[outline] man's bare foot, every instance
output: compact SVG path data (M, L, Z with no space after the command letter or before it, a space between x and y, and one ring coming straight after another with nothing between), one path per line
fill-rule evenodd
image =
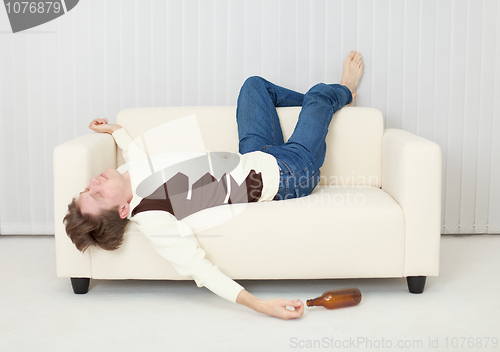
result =
M339 84L346 86L351 91L353 101L356 96L355 90L358 84L362 74L363 68L362 58L360 54L355 51L351 51L348 56L344 64L342 76Z

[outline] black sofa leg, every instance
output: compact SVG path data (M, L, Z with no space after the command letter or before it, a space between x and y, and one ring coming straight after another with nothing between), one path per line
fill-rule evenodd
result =
M407 282L408 288L410 292L415 294L419 294L423 292L426 280L426 276L408 276L407 278Z
M88 292L90 283L90 278L71 278L71 283L75 294L85 294Z

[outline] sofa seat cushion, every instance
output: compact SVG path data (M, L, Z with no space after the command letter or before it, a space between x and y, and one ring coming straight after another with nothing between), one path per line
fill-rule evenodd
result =
M369 277L402 277L404 270L404 218L401 207L389 194L377 187L344 187L318 186L310 196L297 199L259 203L226 205L206 210L183 219L193 229L202 248L206 251L208 259L230 277L237 279L295 279ZM146 237L131 224L127 229L123 245L116 251L108 252L92 247L92 276L96 278L117 279L184 279L160 256L156 253Z

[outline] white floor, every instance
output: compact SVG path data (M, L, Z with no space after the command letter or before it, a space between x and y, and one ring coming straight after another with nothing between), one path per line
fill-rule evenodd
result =
M93 281L87 295L74 295L68 278L56 278L54 240L53 236L0 236L0 352L37 351L252 351L340 350L365 351L500 351L500 236L479 235L462 237L443 236L441 246L441 271L439 277L428 277L424 294L418 295L408 293L405 279L310 280L298 281L239 281L245 288L260 298L299 298L303 301L321 295L325 290L355 286L362 291L362 302L356 307L330 311L320 307L307 308L302 319L285 321L265 316L217 297L204 288L197 288L193 282L139 281Z

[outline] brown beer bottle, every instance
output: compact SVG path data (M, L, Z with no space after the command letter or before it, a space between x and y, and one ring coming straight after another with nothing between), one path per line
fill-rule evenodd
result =
M312 299L306 301L308 307L315 306L322 306L328 309L334 309L354 306L358 305L361 300L361 294L358 288L352 287L349 288L325 291L322 296Z

